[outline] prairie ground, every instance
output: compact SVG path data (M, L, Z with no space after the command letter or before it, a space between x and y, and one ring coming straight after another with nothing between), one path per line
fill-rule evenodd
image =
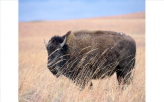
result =
M141 12L137 13L117 16L103 17L95 18L81 19L58 21L43 21L23 22L19 22L19 87L18 85L19 93L19 102L144 102L145 100L145 12ZM131 84L123 91L118 88L118 83L116 78L116 74L115 74L109 78L106 78L102 80L93 80L93 89L89 90L87 87L82 91L80 91L78 86L75 85L72 81L67 78L63 76L57 78L51 74L47 67L47 57L48 57L46 49L44 45L44 38L47 42L53 35L58 35L60 36L71 30L83 30L81 29L96 30L105 30L110 31L123 32L129 36L133 37L137 45L136 62L134 74L133 84Z

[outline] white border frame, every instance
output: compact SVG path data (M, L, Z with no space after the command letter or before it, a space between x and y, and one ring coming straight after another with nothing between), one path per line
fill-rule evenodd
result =
M6 1L1 1L1 38L0 42L1 40L1 102L14 102L18 101L18 1L16 0L9 1L5 0Z

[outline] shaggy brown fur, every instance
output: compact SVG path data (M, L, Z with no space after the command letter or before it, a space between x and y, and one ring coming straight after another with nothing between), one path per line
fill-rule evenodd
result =
M61 59L66 59L67 61L62 63L58 69L59 74L64 74L65 76L70 78L76 82L84 87L87 82L91 79L96 79L103 78L106 76L110 76L115 72L116 72L119 85L123 80L123 84L129 84L131 81L131 72L134 67L135 63L136 44L133 38L124 34L125 33L121 33L110 31L94 31L83 30L79 31L69 31L67 34L60 38L64 39L66 36L66 42L65 47L62 48L67 50L64 51L62 55L69 55L68 57L64 57ZM58 46L58 45L59 44L55 43L53 44L57 44L54 46ZM56 47L54 49L58 49ZM52 37L55 38L57 37Z
M127 42L133 43L134 49L135 51L135 42L131 37L126 35L122 33L122 36L121 33L110 31L94 31L82 30L80 31L71 31L71 32L67 34L67 38L66 43L69 47L69 50L72 51L81 51L82 49L87 47L90 46L95 49L97 48L96 54L97 53L102 54L102 52L108 48L110 48L114 47L115 44L116 46L115 48L117 48L117 46L125 46L125 45L128 46L127 44L130 44ZM73 54L73 52L69 52L71 53L72 56ZM122 50L122 48L121 48L117 50ZM112 49L115 50L117 49Z

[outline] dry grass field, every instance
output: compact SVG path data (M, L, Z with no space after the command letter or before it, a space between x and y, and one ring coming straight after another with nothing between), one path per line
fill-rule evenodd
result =
M66 20L62 21L43 21L23 22L19 22L19 84L18 88L19 92L19 102L145 102L145 12L141 12L137 13L117 16L105 17L92 18L84 19ZM47 67L47 57L48 57L46 49L44 45L44 38L47 42L53 35L64 35L67 31L72 30L82 30L80 29L97 30L102 30L122 32L133 37L135 40L137 45L136 62L134 74L134 79L133 84L131 84L123 91L118 87L118 83L116 78L116 74L115 74L109 78L106 78L102 80L93 80L93 89L88 90L87 86L83 91L80 91L78 86L75 85L72 81L67 78L63 76L57 78L51 74Z

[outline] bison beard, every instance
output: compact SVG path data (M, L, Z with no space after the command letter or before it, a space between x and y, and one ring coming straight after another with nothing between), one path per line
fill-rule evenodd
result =
M62 37L56 36L53 37L49 40L48 45L45 41L45 45L47 49L48 55L48 62L47 66L52 73L56 76L58 77L62 74L67 77L71 79L77 84L81 86L81 88L84 88L87 83L91 81L91 79L103 79L104 77L113 75L115 71L117 75L117 79L119 83L123 82L123 84L128 84L132 81L132 77L131 72L134 67L135 63L135 60L136 46L135 42L131 37L124 34L110 31L87 31L81 30L83 31L76 31L72 32L70 31Z

